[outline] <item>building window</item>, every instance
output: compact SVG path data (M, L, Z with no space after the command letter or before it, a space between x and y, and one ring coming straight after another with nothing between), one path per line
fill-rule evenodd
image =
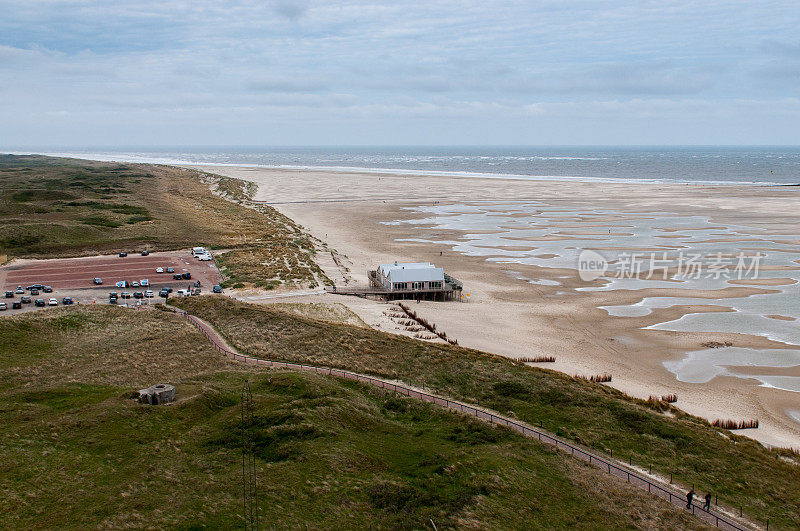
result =
M393 289L398 290L403 290L407 289L407 283L403 282L401 283L394 283L393 285Z
M442 282L440 281L433 281L429 283L429 287L432 289L441 289L442 287Z
M424 289L424 282L413 282L412 285L412 289L416 290L420 290Z

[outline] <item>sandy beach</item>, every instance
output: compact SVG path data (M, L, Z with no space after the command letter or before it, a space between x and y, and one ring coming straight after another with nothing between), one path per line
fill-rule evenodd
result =
M800 447L800 393L793 391L799 380L800 342L796 328L800 248L799 188L781 186L650 184L412 175L220 166L207 166L205 170L258 183L257 199L269 203L346 257L347 272L326 256L321 256L320 265L336 283L366 283L366 271L388 261L431 261L464 283L467 303L422 302L414 308L464 346L511 357L551 355L557 360L541 366L577 375L613 374L611 385L639 398L677 393L677 407L708 419L759 420L760 428L739 432L770 445ZM673 252L696 247L726 255L736 252L769 254L758 279L719 278L704 283L699 280L598 278L587 282L578 276L576 254L588 245L594 250L619 258L625 252ZM384 314L385 303L326 294L304 294L295 300L345 303L368 324L382 330L401 333ZM272 300L293 301L290 293Z

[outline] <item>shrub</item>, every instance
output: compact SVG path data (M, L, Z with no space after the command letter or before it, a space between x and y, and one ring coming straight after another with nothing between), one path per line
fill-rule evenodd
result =
M97 215L92 215L80 219L81 222L86 225L103 227L114 228L120 227L123 224L114 220L109 219L103 216Z

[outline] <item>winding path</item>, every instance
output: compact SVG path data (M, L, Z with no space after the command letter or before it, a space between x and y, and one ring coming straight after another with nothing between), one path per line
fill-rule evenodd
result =
M334 368L267 360L241 354L223 338L221 334L208 323L203 320L180 309L164 305L168 310L182 316L203 333L217 351L231 359L253 365L302 370L359 381L473 416L490 423L507 427L520 433L525 436L537 439L601 469L671 503L674 506L686 508L686 495L664 482L640 472L620 461L607 457L565 441L544 429L496 413L492 411L416 389L411 386L371 376ZM692 514L708 524L723 529L741 530L758 529L751 523L746 523L727 514L712 510L705 510L701 505L693 503L691 507Z

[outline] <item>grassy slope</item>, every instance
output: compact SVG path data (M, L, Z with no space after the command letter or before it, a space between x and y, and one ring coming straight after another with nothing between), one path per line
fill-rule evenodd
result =
M606 451L644 466L652 463L653 471L668 477L671 472L684 485L694 484L701 494L711 490L719 495L720 502L742 507L754 517L789 527L799 527L800 486L800 468L797 463L788 463L754 441L710 426L703 420L671 408L669 417L642 401L634 400L611 388L578 380L555 372L527 367L505 358L463 348L425 343L355 326L324 323L274 310L266 306L249 305L221 298L206 298L179 300L177 304L212 323L235 345L243 351L255 356L333 366L400 379L410 383L436 389L452 396L511 414L532 423L543 422L545 428L577 442Z
M314 245L305 233L290 220L269 207L261 207L259 212L221 198L211 192L208 186L214 184L225 197L240 199L253 191L246 183L233 179L223 179L198 172L161 166L107 163L33 156L0 155L0 255L39 258L109 253L147 248L151 250L173 250L198 245L233 250L219 259L221 265L228 268L232 281L266 286L289 282L313 284L326 279L312 259Z
M346 324L350 324L368 328L370 327L356 314L342 304L338 303L327 304L323 303L279 303L271 302L270 307L283 311L309 318L333 323Z
M513 433L412 400L398 398L352 382L286 371L255 370L223 359L210 349L204 337L176 315L158 312L135 312L116 307L95 306L53 309L0 319L0 415L3 419L0 446L0 528L185 527L195 526L234 527L239 523L241 458L238 397L243 380L249 377L253 391L256 423L251 430L256 442L262 525L279 528L427 527L431 518L441 527L457 526L515 528L696 527L698 523L676 509L578 462ZM130 391L158 382L176 383L179 401L170 406L148 407L129 399Z

